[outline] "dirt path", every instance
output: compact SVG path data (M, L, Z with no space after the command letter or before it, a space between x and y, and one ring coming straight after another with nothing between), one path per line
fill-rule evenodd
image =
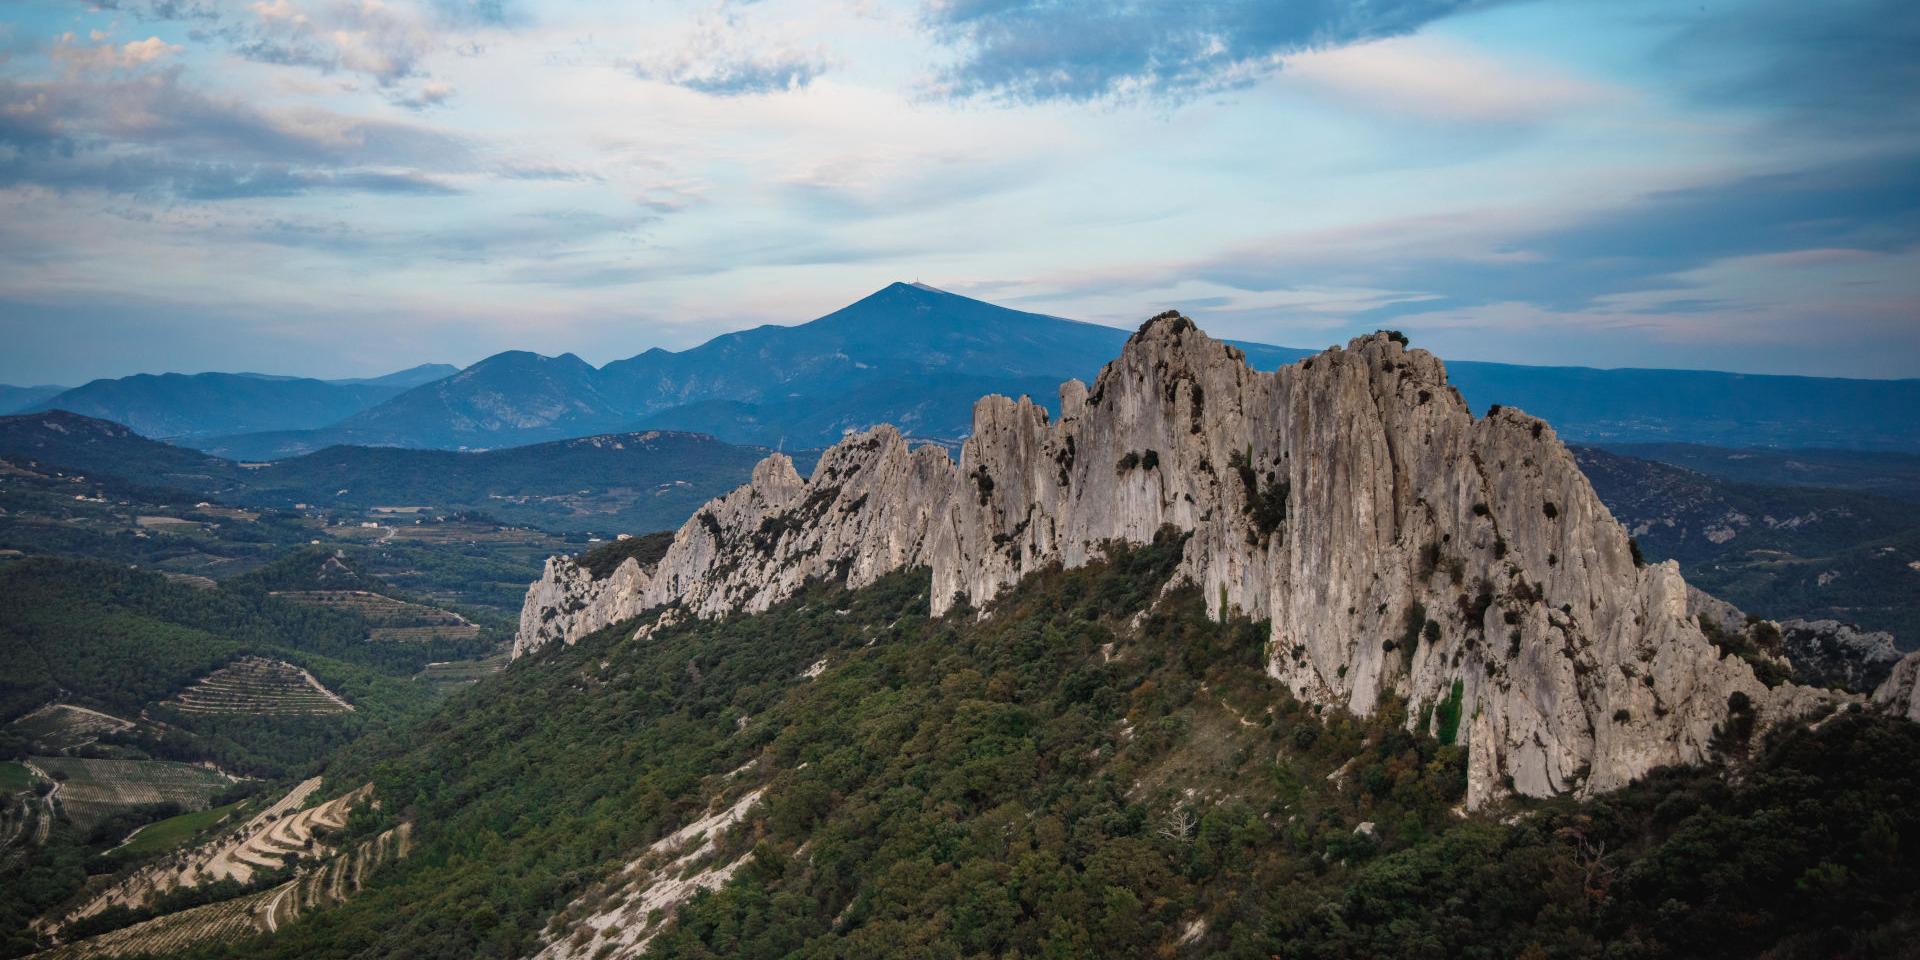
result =
M349 712L354 711L354 706L327 688L308 671L303 668L298 668L298 672L311 687L323 695L329 700Z
M43 846L49 839L55 813L55 803L63 784L30 761L23 761L23 765L36 775L52 783L53 787L44 798L44 810L33 840L33 846Z
M265 912L265 919L266 929L269 933L277 931L277 916L281 904L287 896L297 890L299 883L295 880L284 884L278 888L273 897L267 901Z

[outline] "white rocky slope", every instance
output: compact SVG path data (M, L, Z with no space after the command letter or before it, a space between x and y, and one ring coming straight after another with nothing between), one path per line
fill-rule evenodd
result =
M1088 563L1108 540L1147 542L1165 525L1190 533L1179 573L1202 588L1209 604L1270 621L1269 671L1302 698L1369 714L1387 696L1406 696L1417 708L1462 696L1472 805L1512 790L1534 796L1613 789L1656 765L1701 761L1734 693L1744 694L1764 724L1813 709L1832 695L1791 685L1767 688L1740 659L1719 656L1688 612L1687 588L1673 563L1642 567L1572 457L1545 423L1511 408L1474 419L1434 356L1379 333L1270 373L1249 369L1238 350L1209 338L1184 318L1167 313L1146 323L1092 385L1064 383L1058 421L1027 399L982 398L957 465L938 447L910 448L890 426L851 436L825 454L807 480L780 454L759 464L750 483L710 503L683 526L660 562L644 570L631 559L604 581L564 560L551 560L524 605L515 656L657 608L703 617L766 609L816 577L862 586L901 566L930 567L936 614L963 598L980 605L1032 568Z

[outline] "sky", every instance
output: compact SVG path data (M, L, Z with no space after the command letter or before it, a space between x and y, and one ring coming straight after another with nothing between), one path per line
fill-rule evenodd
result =
M808 321L897 280L917 281L1021 309L1126 327L1173 307L1217 335L1312 349L1384 326L1447 358L1873 377L1920 377L1920 6L1910 0L1257 0L860 0L603 3L570 0L9 0L0 6L0 383L72 383L139 372L237 370L329 377L368 376L428 361L466 364L507 348L579 355L597 364L758 324Z

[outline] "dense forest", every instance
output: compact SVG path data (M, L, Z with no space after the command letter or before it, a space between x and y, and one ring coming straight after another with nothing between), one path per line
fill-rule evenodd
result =
M245 653L282 657L307 667L344 697L394 698L377 677L408 677L429 662L473 654L485 648L477 640L401 644L368 644L366 622L350 614L287 601L271 595L270 586L284 579L243 579L217 589L200 589L119 565L82 560L35 558L0 565L0 654L12 667L0 679L0 717L10 719L63 695L109 712L130 715L178 691L192 680ZM315 555L302 552L288 562L305 565ZM278 567L260 575L271 578Z
M621 624L570 647L550 649L465 693L414 727L370 732L328 768L331 785L375 780L382 821L414 820L421 847L356 899L269 939L200 952L205 957L522 957L566 929L549 921L640 849L749 788L766 787L765 800L718 841L719 859L741 858L733 883L695 898L650 950L658 957L1141 956L1174 952L1239 957L1807 957L1892 955L1918 931L1920 864L1900 852L1920 842L1920 728L1855 711L1756 740L1749 729L1724 730L1722 769L1665 770L1626 790L1590 801L1517 802L1493 816L1461 816L1464 764L1457 709L1423 710L1410 734L1403 707L1363 720L1297 703L1263 674L1264 625L1210 622L1192 589L1159 594L1179 545L1167 540L1080 570L1033 575L978 621L968 609L929 619L924 574L901 572L858 592L818 588L765 614L670 627L640 642Z

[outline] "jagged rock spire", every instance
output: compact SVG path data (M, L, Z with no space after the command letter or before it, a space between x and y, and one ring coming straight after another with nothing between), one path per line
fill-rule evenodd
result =
M1456 736L1469 747L1470 804L1513 791L1535 796L1613 788L1657 765L1703 760L1733 698L1767 721L1811 709L1830 695L1789 685L1768 689L1742 661L1721 657L1687 612L1687 590L1674 563L1643 567L1568 451L1544 422L1509 407L1477 420L1447 380L1443 362L1392 333L1380 332L1268 373L1249 368L1242 354L1171 311L1148 320L1092 384L1064 383L1057 420L1026 398L982 397L957 463L936 447L911 448L891 426L851 436L827 452L806 481L778 454L761 463L751 482L698 511L654 568L628 564L601 582L562 562L551 562L524 607L515 656L556 639L570 642L601 626L660 606L703 618L765 609L819 576L859 587L903 566L929 566L936 614L963 597L979 606L1028 572L1052 563L1083 565L1113 539L1146 543L1164 525L1190 532L1178 574L1201 586L1215 615L1232 611L1271 622L1268 670L1304 699L1370 714L1385 697L1407 697L1411 716L1459 716Z

